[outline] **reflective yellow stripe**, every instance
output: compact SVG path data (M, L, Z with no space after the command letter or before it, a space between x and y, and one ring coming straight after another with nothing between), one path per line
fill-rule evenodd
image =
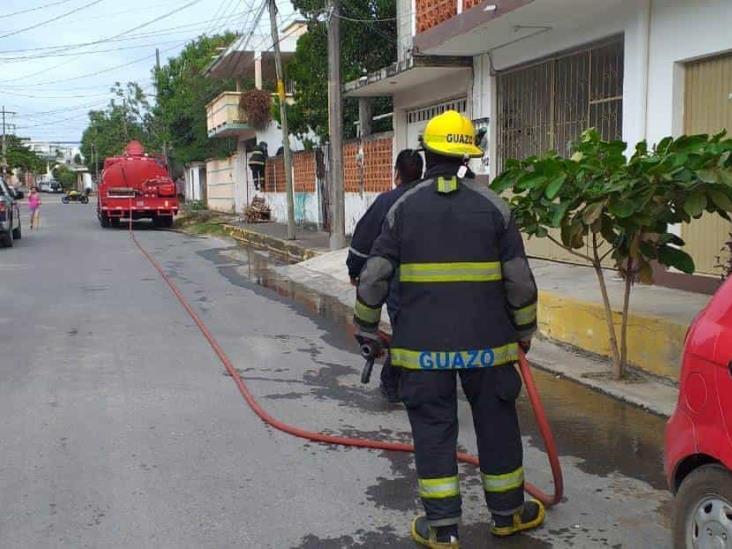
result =
M537 317L537 304L533 304L526 307L516 310L512 311L513 316L515 324L519 326L530 324L536 321Z
M460 496L459 480L457 476L450 477L427 479L418 479L419 487L419 497L427 499L439 499Z
M359 301L356 301L354 309L354 313L357 318L365 322L370 323L375 323L379 321L381 317L381 307L377 308L372 308L365 305Z
M501 347L462 351L418 351L400 348L392 348L390 352L391 360L393 365L409 369L422 370L437 370L483 368L496 366L516 362L518 358L518 347L516 343L511 343Z
M502 279L501 262L457 262L453 263L407 263L400 265L400 281L416 283L447 282L483 282L498 281Z
M449 179L442 178L444 177L439 177L437 181L437 186L438 192L446 194L452 192L456 190L458 185L456 176Z
M520 467L512 472L500 475L489 475L481 472L484 490L491 493L498 493L507 492L522 487L524 482L524 472L523 467Z

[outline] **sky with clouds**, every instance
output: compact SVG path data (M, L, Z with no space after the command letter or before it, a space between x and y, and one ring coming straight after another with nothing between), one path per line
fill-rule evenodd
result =
M265 0L86 0L0 0L0 105L18 114L6 116L18 135L41 141L78 141L87 123L87 111L104 107L111 97L109 89L116 82L138 81L146 92L152 92L151 71L155 63L155 49L159 47L161 63L180 52L185 43L202 34L213 34L226 30L241 32L252 30L254 16ZM267 50L271 45L268 12L264 13L251 44ZM295 17L290 1L278 1L280 28Z

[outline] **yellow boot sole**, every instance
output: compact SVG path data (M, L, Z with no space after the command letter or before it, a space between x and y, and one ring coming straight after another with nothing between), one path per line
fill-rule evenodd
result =
M539 507L539 512L537 516L534 520L524 523L522 523L519 515L516 512L513 517L513 525L509 526L499 527L491 526L491 533L497 537L507 537L520 532L534 529L542 525L545 519L545 507L539 500L533 500Z
M425 538L418 533L416 526L417 519L415 518L412 523L411 528L411 535L414 541L421 545L430 549L460 549L460 542L438 542L438 541Z

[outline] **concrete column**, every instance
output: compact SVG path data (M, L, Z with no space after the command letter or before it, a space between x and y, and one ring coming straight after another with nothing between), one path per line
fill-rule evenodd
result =
M359 121L360 137L364 138L370 136L372 133L372 117L373 119L372 101L370 97L359 97Z
M262 52L255 52L255 60L254 64L255 72L255 85L256 89L261 90L263 87L263 81L262 58Z

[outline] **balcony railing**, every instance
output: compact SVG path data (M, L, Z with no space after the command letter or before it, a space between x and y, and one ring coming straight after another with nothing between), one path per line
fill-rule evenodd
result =
M239 105L239 101L241 96L241 92L223 92L206 106L207 112L207 128L209 137L229 137L239 134L254 131L248 124L246 115Z

